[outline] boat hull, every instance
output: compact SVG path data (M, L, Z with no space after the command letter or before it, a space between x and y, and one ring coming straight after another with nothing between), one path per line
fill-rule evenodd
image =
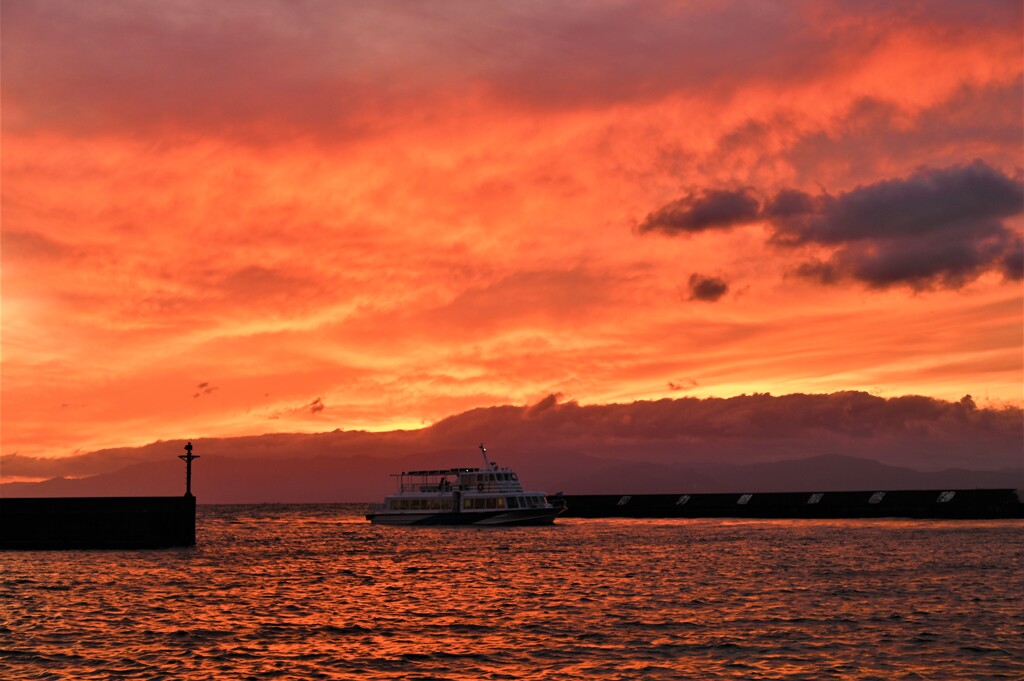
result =
M367 513L366 518L375 524L405 526L524 526L551 525L563 509L559 508L543 508L537 509L503 510L475 512L423 513Z

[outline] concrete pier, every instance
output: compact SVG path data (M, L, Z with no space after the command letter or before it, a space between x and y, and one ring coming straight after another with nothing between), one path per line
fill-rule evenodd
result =
M152 549L196 545L195 520L196 500L194 496L177 497L12 498L0 499L0 549L11 550L92 549Z
M587 495L567 495L551 498L564 500L568 508L562 517L594 518L616 517L635 518L877 518L885 517L971 519L1024 518L1024 505L1020 491L1012 489L962 489L958 490L915 490L893 491L689 494Z

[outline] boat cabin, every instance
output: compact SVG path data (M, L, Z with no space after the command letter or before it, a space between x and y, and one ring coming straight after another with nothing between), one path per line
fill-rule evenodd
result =
M545 494L525 493L516 473L508 468L500 468L494 463L488 468L458 468L435 470L408 471L393 475L397 480L397 493L386 498L384 507L387 512L437 512L528 509L546 508L548 504Z

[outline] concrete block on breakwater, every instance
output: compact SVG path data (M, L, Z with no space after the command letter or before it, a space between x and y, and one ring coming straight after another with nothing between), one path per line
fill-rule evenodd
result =
M196 545L195 526L196 497L189 495L178 497L0 498L0 550L101 549L153 549Z
M595 518L615 517L632 518L876 518L884 517L972 519L1024 518L1024 505L1020 491L1011 489L960 489L956 490L931 490L758 493L596 495L566 495L559 497L568 507L562 517Z

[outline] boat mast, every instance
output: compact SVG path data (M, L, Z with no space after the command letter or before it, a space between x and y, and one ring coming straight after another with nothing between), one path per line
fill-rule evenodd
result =
M485 463L485 470L492 470L492 467L487 456L486 448L484 446L482 442L479 446L480 451L481 450Z

